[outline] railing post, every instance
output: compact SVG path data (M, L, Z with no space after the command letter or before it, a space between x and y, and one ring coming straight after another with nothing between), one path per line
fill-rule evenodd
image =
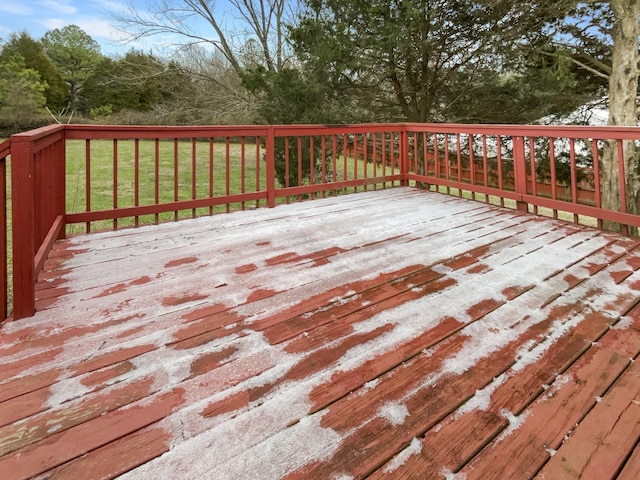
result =
M275 183L275 128L271 124L268 128L266 143L266 170L267 192L267 204L269 208L273 208L276 206Z
M0 250L0 324L6 319L8 314L8 264L7 211L7 177L6 158L10 153L10 142L4 142L0 147Z
M13 318L18 319L31 316L35 313L35 296L34 291L35 285L34 266L35 244L35 168L32 141L21 139L21 141L11 141L11 148L12 219L13 259Z
M525 142L524 137L513 137L513 150L514 172L514 182L515 192L521 196L527 194L526 185L526 165ZM516 207L518 211L528 212L528 204L520 199L516 201Z
M402 180L401 181L401 186L408 186L409 184L408 176L409 170L409 150L408 137L407 126L403 124L400 134L400 151L401 161L400 163Z

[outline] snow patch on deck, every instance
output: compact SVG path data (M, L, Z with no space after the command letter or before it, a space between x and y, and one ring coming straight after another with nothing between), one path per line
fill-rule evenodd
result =
M505 409L500 410L500 415L508 421L508 425L500 434L495 440L495 444L499 443L503 441L511 435L521 427L530 414L529 410L520 415L515 415L511 412Z
M257 408L229 421L213 427L196 436L174 444L169 452L121 476L125 480L156 478L160 475L164 478L200 478L235 479L241 478L274 479L280 478L311 463L328 459L335 453L342 441L342 436L333 430L321 426L322 414L304 416L310 406L297 400L305 394L299 386L285 396L269 399L261 408ZM288 428L287 425L297 418L301 419Z
M399 453L384 467L383 472L386 473L391 473L402 467L411 456L420 454L422 450L422 444L419 439L413 438L410 444Z
M409 415L409 412L405 404L391 403L385 403L378 411L378 416L379 416L387 420L391 425L396 426L403 424L405 420Z

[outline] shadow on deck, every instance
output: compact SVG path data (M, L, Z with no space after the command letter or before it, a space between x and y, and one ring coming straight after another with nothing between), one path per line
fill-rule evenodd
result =
M638 478L640 474L640 362L633 361L640 352L640 250L638 240L415 189L398 188L149 227L74 237L57 244L39 280L37 315L4 325L0 331L0 468L3 480L29 478L203 478L228 479L465 478Z

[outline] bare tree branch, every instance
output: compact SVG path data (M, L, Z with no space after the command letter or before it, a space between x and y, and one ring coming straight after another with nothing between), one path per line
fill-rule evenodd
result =
M148 5L148 11L143 11L131 0L125 12L114 15L116 20L127 35L130 42L152 37L168 38L172 45L181 48L197 45L208 45L223 55L235 71L239 74L243 66L239 55L243 45L252 39L257 40L261 48L261 63L271 71L277 71L286 63L284 58L287 20L292 21L299 0L229 0L227 4L231 11L223 11L215 0L152 0Z

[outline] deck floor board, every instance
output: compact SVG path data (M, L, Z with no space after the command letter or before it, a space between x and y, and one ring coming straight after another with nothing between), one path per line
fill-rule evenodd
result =
M46 478L214 478L218 479L375 478L579 478L580 473L598 478L633 478L639 467L640 377L634 360L640 353L640 241L481 203L405 188L395 188L141 228L74 236L55 245L39 279L36 316L1 325L0 335L0 467L3 479Z

